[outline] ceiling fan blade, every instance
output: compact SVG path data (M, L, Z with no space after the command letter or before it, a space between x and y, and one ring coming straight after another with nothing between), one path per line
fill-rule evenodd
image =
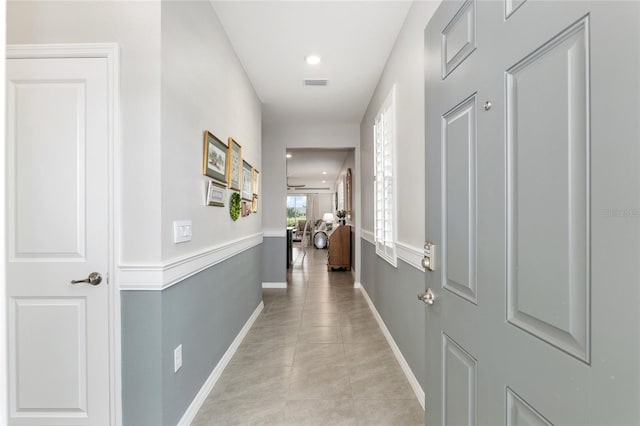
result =
M302 184L296 185L289 184L288 179L287 180L287 187L290 188L301 188L306 186L306 184Z

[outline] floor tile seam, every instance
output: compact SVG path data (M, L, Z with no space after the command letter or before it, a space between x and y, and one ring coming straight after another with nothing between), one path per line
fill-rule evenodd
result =
M284 408L286 409L288 404L293 402L302 401L336 401L345 402L349 403L352 407L353 409L354 417L357 417L355 410L355 400L351 399L336 399L326 398L323 398L319 399L307 399L289 400L285 400L285 406Z
M353 401L359 401L357 402L364 401L406 401L413 402L413 401L420 406L419 402L414 398L397 398L395 397L381 398L361 397L354 396Z
M352 399L353 400L355 400L355 396L354 392L353 385L350 372L348 366L346 367L347 373L347 375L349 383L349 387ZM355 409L355 402L354 404L354 411ZM345 359L346 357L346 352L345 354Z
M292 317L296 317L297 315L302 316L303 310L299 310L301 312L297 312L298 310L296 309L293 309L289 310L284 311L286 312L281 312L273 311L270 313L266 313L263 317L271 318L272 317L276 317L280 316L285 317L291 316Z
M278 402L286 401L286 399L282 398L255 397L251 396L250 397L242 396L241 398L235 397L226 397L225 395L214 398L214 401L234 401L240 399L251 402L265 401L269 401Z
M359 401L357 402L366 401L401 401L416 402L419 406L419 402L415 399L417 398L374 398L368 397L366 398L354 398L354 401Z
M312 364L312 367L325 367L329 368L342 367L348 368L346 360L343 362L334 360L329 357L324 357L319 359L314 359L306 361L302 361L298 360L298 364L294 361L292 368L310 368L308 364Z

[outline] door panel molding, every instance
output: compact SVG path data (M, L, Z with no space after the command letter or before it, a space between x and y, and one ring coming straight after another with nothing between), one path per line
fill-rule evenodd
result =
M509 19L527 0L505 0L505 4L504 8L505 12L505 20Z
M443 424L465 424L471 426L476 424L477 388L476 384L477 378L477 359L443 331L442 336L442 402ZM466 400L454 400L453 395L466 395Z
M8 81L7 104L15 106L8 109L7 131L8 175L14 178L9 180L8 193L9 200L8 221L9 241L8 248L9 262L85 262L86 235L85 201L84 172L86 167L85 136L86 82L71 80L50 80L20 82ZM47 144L48 136L46 127L33 125L27 111L37 111L36 115L58 117L57 131L64 133L63 144ZM42 179L43 170L33 170L26 165L39 163L43 169L48 170L47 164L55 163L55 173L46 173L46 180ZM63 198L46 189L51 186L66 189ZM42 205L48 205L46 214L36 215L32 213L41 210ZM75 120L68 120L67 115L75 114ZM17 109L19 114L12 114Z
M443 288L472 303L477 305L476 252L477 243L476 168L477 136L476 117L477 101L475 92L443 115L441 121L441 205L442 213L441 248L442 288Z
M11 300L9 310L10 322L16 324L18 329L9 328L9 346L14 349L9 352L9 365L15 367L10 370L9 375L12 389L17 389L18 394L12 401L10 412L13 418L54 417L87 418L88 385L89 375L87 358L77 356L85 352L81 349L87 345L86 310L87 301L85 297L71 298L43 299L35 297L18 297ZM73 392L62 392L69 383L75 384ZM40 388L38 394L27 394L24 389ZM64 335L50 333L54 327L65 331ZM47 388L39 385L43 379L51 386ZM64 360L64 364L54 363L56 359ZM37 345L44 341L42 348ZM52 354L52 348L56 353Z
M476 48L476 4L475 0L466 0L448 24L442 31L441 43L442 43L441 53L442 71L442 79L444 79L468 57Z
M507 173L507 319L509 323L585 362L590 363L590 222L589 211L590 173L589 68L588 17L584 17L511 67L505 74L506 99Z
M506 391L506 415L505 422L506 426L518 426L522 425L533 426L553 426L551 422L550 422L536 410L526 401L507 386Z

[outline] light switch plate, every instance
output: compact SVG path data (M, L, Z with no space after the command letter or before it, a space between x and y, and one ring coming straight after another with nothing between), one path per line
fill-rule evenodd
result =
M174 243L181 243L191 241L192 237L192 222L189 220L181 220L179 221L174 221L173 223Z

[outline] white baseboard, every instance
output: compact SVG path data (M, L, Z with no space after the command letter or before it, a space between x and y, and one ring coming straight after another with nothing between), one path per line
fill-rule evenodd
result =
M262 288L265 289L271 288L272 289L276 288L277 289L286 289L287 287L287 283L285 282L263 282L262 284Z
M364 287L360 286L360 290L367 302L383 333L411 386L424 411L425 407L425 393L397 345L372 301L368 295Z
M242 341L248 333L251 327L264 308L264 303L261 301L260 303L234 340L203 385L202 387L179 421L177 426L187 426L192 423L207 397L220 377L223 371L226 367L237 350Z
M359 282L354 282L354 288L362 288L362 284Z

